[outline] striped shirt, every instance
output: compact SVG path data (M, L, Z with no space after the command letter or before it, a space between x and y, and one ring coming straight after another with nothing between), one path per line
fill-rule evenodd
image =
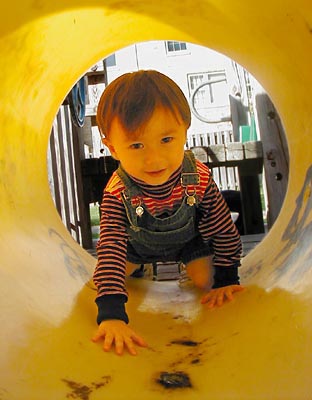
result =
M99 309L98 323L103 319L124 319L115 314L113 310L103 311L103 307L111 307L127 301L127 293L125 283L125 270L128 235L126 229L128 220L121 196L125 187L118 174L114 172L105 189L101 209L101 223L100 236L97 246L98 261L93 278L98 291L97 302ZM196 188L198 203L197 213L199 213L198 228L203 240L207 243L210 239L214 253L214 266L216 271L215 280L219 270L220 281L217 286L224 286L237 283L237 268L240 264L241 250L241 244L240 237L235 226L232 221L228 207L214 181L208 167L196 159L197 171L200 176L200 183ZM185 188L181 186L180 181L182 169L182 165L169 179L166 183L159 185L150 185L132 178L140 188L144 205L153 216L160 217L170 215L176 211L185 195ZM225 276L226 268L235 277L232 281Z

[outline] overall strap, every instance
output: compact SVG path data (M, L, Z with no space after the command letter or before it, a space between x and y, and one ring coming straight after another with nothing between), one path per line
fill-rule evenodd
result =
M192 151L188 150L190 151L185 151L185 154L183 162L183 167L181 175L181 186L185 188L185 200L187 205L192 207L198 203L197 199L196 188L200 183L200 177L197 171L197 167L195 157Z
M128 175L124 170L120 164L116 172L124 184L126 188L121 192L122 199L125 209L131 228L135 231L139 230L138 225L138 220L137 222L138 217L141 217L144 211L143 207L141 205L141 191L132 179ZM132 202L138 200L137 205Z
M141 191L135 183L124 170L120 164L116 172L124 184L125 186L125 190L124 192L127 198L130 199L137 196L141 195Z
M200 183L200 179L199 175L197 171L196 160L194 154L191 150L186 150L185 154L182 167L181 180L181 184L183 187L187 187L189 185L197 185Z

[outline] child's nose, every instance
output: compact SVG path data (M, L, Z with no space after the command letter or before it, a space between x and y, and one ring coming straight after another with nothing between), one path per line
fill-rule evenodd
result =
M161 155L157 148L149 148L145 155L145 164L151 166L157 166L159 163L161 159Z

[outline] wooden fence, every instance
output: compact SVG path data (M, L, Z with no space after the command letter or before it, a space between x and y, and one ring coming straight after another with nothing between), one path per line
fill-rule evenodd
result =
M89 214L89 206L85 205L81 169L81 158L83 158L83 145L81 146L82 141L83 129L76 126L72 123L68 104L61 106L53 124L51 132L47 157L48 161L49 182L51 194L58 212L64 224L75 240L85 248L92 248L91 226Z
M223 130L225 131L206 133L192 134L188 136L187 147L190 149L194 147L208 147L212 145L222 145L234 142L233 130ZM216 167L212 170L214 179L220 190L239 190L239 178L238 171L237 167L227 167L224 166L220 167Z

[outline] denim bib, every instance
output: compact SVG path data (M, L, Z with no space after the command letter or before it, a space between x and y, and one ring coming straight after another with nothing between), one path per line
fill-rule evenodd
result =
M186 151L183 160L181 178L181 184L185 189L185 194L178 209L170 216L162 218L153 216L147 209L142 202L143 195L139 187L123 169L119 166L117 173L125 185L125 189L122 194L122 199L127 215L129 224L127 227L127 232L129 236L127 254L128 261L139 264L146 263L151 263L159 261L180 261L180 255L185 245L199 235L196 222L197 197L196 190L196 185L199 185L199 175L197 172L195 157L191 151ZM192 191L189 192L188 185L192 185Z

